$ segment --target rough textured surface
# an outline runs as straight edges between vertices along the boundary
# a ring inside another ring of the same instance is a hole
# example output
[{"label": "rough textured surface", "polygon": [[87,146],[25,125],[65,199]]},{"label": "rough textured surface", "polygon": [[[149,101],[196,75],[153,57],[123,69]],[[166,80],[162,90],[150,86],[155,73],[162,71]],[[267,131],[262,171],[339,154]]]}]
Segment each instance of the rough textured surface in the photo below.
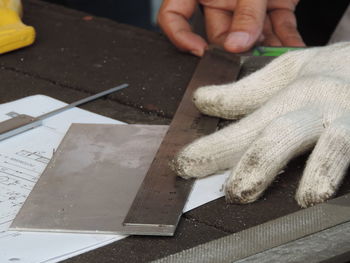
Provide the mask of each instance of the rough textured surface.
[{"label": "rough textured surface", "polygon": [[[79,90],[72,88],[63,87],[49,80],[45,80],[38,77],[33,76],[13,70],[9,70],[2,67],[0,69],[0,102],[2,103],[7,102],[35,94],[43,94],[67,102],[72,102],[90,95],[93,93],[83,89]],[[97,100],[82,106],[84,109],[129,123],[165,124],[169,124],[170,120],[159,116],[155,113],[151,113],[120,103],[109,97],[106,99]]]},{"label": "rough textured surface", "polygon": [[[173,114],[198,61],[195,57],[177,52],[162,35],[94,17],[92,20],[84,20],[87,14],[34,0],[25,1],[26,9],[24,21],[34,26],[38,33],[37,41],[33,46],[1,56],[0,65],[0,103],[6,102],[34,94],[44,94],[67,102],[71,102],[96,92],[106,89],[123,82],[131,83],[129,88],[104,100],[100,100],[83,106],[85,109],[127,122],[134,123],[167,124]],[[261,223],[295,211],[299,209],[294,199],[297,182],[305,164],[305,155],[289,163],[285,173],[281,174],[259,201],[248,205],[228,205],[223,198],[200,207],[184,215],[174,238],[144,237],[131,237],[66,261],[69,262],[143,262],[159,258]],[[338,194],[349,192],[350,188],[350,177],[347,177]]]},{"label": "rough textured surface", "polygon": [[36,27],[37,35],[36,43],[32,47],[7,54],[1,57],[0,67],[52,82],[60,87],[86,91],[92,93],[106,89],[121,83],[126,82],[130,84],[130,88],[122,92],[111,96],[115,101],[138,108],[142,110],[155,112],[162,116],[171,117],[175,110],[186,85],[190,78],[198,60],[193,56],[180,53],[163,38],[159,34],[120,24],[104,19],[99,18],[85,19],[87,14],[36,1],[27,1],[26,5],[24,22]]},{"label": "rough textured surface", "polygon": [[77,257],[70,259],[64,262],[71,262],[75,263],[84,262],[146,262],[166,256],[198,245],[205,242],[225,236],[228,233],[226,233],[208,225],[196,222],[191,219],[181,219],[177,232],[174,237],[148,237],[136,236],[127,238],[117,242]]}]

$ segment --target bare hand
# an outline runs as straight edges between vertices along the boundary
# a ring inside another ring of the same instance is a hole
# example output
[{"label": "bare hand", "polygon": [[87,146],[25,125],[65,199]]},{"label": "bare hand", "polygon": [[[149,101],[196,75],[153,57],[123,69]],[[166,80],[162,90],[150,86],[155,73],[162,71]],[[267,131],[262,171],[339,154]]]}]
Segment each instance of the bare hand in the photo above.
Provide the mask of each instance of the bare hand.
[{"label": "bare hand", "polygon": [[202,56],[208,44],[203,38],[193,32],[188,21],[193,14],[198,4],[202,5],[204,10],[206,30],[209,42],[221,45],[227,50],[231,52],[242,52],[248,50],[257,42],[261,41],[263,45],[272,46],[304,46],[304,43],[297,29],[296,19],[294,13],[295,8],[299,0],[164,0],[158,16],[158,21],[160,26],[173,44],[181,50],[190,52],[198,56]]}]

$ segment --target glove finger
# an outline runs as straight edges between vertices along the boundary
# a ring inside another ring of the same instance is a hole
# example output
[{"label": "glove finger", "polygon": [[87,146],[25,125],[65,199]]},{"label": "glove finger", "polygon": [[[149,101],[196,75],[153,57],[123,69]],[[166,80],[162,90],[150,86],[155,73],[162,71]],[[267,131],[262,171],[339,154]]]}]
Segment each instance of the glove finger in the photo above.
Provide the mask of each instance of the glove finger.
[{"label": "glove finger", "polygon": [[215,172],[232,168],[235,162],[261,132],[270,122],[279,116],[285,114],[287,110],[283,104],[279,104],[272,101],[258,110],[236,123],[230,125],[210,135],[200,138],[188,145],[177,154],[170,164],[173,170],[180,176],[184,178],[197,177],[203,177],[215,173]]},{"label": "glove finger", "polygon": [[296,199],[300,206],[305,207],[311,206],[315,204],[320,203],[328,199],[334,195],[347,171],[350,161],[350,115],[340,118],[333,122],[324,132],[321,136],[307,163],[306,167],[298,188],[296,195]]},{"label": "glove finger", "polygon": [[262,69],[237,82],[223,85],[217,85],[207,86],[197,89],[193,96],[193,100],[196,106],[202,113],[213,116],[229,119],[236,119],[253,111],[263,104],[280,90],[287,86],[296,76],[304,62],[314,53],[314,50],[307,50],[305,51],[295,51],[286,53],[273,61]]},{"label": "glove finger", "polygon": [[306,108],[288,113],[280,117],[271,123],[248,149],[239,162],[228,179],[225,188],[227,201],[235,203],[249,203],[255,201],[271,183],[279,172],[287,163],[290,159],[312,147],[315,144],[323,129],[322,118],[318,112],[311,108]]}]

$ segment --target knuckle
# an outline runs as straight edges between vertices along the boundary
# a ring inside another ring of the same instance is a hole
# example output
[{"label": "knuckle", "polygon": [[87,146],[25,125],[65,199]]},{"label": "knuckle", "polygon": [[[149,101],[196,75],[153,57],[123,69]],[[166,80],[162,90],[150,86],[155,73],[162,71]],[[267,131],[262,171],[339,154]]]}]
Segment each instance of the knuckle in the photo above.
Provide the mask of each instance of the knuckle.
[{"label": "knuckle", "polygon": [[160,27],[162,29],[170,28],[170,24],[171,25],[175,23],[176,25],[177,19],[171,13],[167,12],[162,12],[158,14],[157,19],[157,23]]},{"label": "knuckle", "polygon": [[260,23],[260,22],[256,13],[256,11],[254,8],[250,7],[242,7],[236,14],[237,19],[242,23],[247,23],[251,24],[252,23],[256,23],[256,24]]},{"label": "knuckle", "polygon": [[158,25],[163,29],[166,25],[167,24],[166,19],[166,17],[165,16],[160,14],[160,15],[157,16],[157,21],[156,19],[157,25]]},{"label": "knuckle", "polygon": [[157,23],[160,25],[164,24],[164,20],[166,20],[166,13],[165,15],[164,11],[160,11],[157,16]]}]

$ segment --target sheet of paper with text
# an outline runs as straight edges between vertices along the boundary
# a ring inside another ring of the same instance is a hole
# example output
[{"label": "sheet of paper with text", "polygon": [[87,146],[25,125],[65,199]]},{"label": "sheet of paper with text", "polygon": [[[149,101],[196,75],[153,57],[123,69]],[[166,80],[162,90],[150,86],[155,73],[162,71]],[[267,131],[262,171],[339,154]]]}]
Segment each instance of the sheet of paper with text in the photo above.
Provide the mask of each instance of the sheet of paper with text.
[{"label": "sheet of paper with text", "polygon": [[[42,126],[0,142],[0,262],[56,262],[114,242],[127,236],[117,235],[102,235],[55,233],[7,232],[9,226],[42,173],[69,127],[73,123],[89,123],[122,124],[124,123],[78,108],[74,108],[45,120]],[[66,105],[65,103],[43,95],[36,95],[0,105],[0,122],[8,119],[17,114],[26,114],[35,117]],[[223,196],[222,185],[228,173],[224,173],[196,181],[193,190],[183,212],[188,211],[205,203]]]}]

